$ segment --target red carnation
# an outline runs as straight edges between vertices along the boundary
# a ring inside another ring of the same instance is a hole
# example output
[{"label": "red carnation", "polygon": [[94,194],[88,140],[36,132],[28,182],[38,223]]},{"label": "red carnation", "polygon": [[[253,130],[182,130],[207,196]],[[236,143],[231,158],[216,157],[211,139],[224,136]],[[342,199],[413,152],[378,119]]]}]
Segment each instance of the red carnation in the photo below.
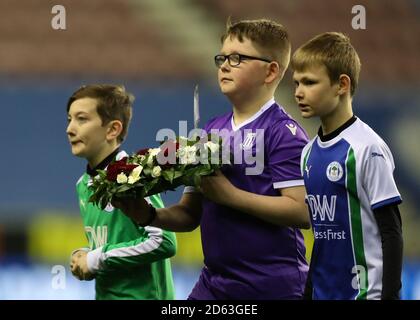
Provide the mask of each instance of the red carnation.
[{"label": "red carnation", "polygon": [[120,160],[112,163],[108,166],[107,171],[107,180],[112,181],[116,181],[118,174],[122,173],[122,172],[126,174],[130,174],[132,170],[138,166],[139,165],[133,164],[128,164],[126,163],[127,159],[127,157],[125,157]]},{"label": "red carnation", "polygon": [[143,155],[143,156],[147,154],[149,149],[150,148],[143,148],[145,149],[141,149],[135,153],[138,155]]}]

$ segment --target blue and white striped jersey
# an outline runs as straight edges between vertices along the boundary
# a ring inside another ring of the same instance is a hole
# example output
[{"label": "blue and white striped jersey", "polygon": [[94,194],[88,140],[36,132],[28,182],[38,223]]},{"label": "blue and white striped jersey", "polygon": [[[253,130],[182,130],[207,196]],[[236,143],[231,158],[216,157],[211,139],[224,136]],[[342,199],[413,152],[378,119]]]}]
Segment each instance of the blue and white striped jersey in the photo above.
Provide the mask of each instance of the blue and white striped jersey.
[{"label": "blue and white striped jersey", "polygon": [[383,264],[381,236],[372,210],[386,205],[400,203],[401,199],[393,177],[394,165],[393,157],[386,143],[366,124],[357,118],[353,123],[329,141],[322,141],[318,135],[306,145],[302,152],[301,169],[307,192],[307,203],[309,207],[314,235],[314,245],[310,272],[313,288],[312,299],[381,299]]}]

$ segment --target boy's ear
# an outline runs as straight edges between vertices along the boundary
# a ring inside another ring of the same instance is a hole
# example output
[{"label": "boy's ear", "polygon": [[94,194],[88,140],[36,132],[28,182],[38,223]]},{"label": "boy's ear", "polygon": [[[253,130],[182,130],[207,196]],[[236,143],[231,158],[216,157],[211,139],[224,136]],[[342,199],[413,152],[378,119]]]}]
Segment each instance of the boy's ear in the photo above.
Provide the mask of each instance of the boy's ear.
[{"label": "boy's ear", "polygon": [[116,139],[117,139],[120,134],[121,134],[123,127],[123,125],[121,121],[119,120],[113,120],[108,123],[107,139],[111,140]]},{"label": "boy's ear", "polygon": [[274,80],[283,78],[282,77],[282,75],[283,69],[282,71],[279,65],[276,61],[272,61],[269,65],[267,70],[266,81],[264,82],[268,83],[272,83]]},{"label": "boy's ear", "polygon": [[350,93],[351,87],[351,80],[349,76],[345,74],[341,74],[339,77],[338,85],[339,83],[338,94],[341,95],[342,95],[348,92],[349,93]]}]

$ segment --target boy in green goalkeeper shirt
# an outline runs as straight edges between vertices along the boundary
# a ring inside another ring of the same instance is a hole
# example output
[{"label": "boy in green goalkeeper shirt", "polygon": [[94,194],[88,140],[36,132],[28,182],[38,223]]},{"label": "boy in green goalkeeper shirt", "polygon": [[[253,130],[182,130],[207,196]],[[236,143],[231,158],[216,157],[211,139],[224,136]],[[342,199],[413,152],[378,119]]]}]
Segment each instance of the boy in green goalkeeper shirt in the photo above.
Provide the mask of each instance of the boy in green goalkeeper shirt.
[{"label": "boy in green goalkeeper shirt", "polygon": [[[124,151],[120,151],[119,147],[126,136],[132,113],[133,96],[125,91],[124,87],[111,85],[88,85],[80,88],[70,97],[67,105],[68,125],[66,130],[73,155],[85,158],[88,162],[86,171],[77,182],[77,192],[86,235],[89,241],[90,248],[77,249],[72,254],[70,267],[74,276],[81,280],[95,280],[96,299],[174,299],[174,291],[170,260],[176,251],[176,239],[174,233],[163,230],[159,228],[139,225],[110,204],[103,210],[88,201],[92,191],[88,188],[98,169],[105,169],[113,159],[120,159],[127,155]],[[164,206],[159,194],[155,195],[146,200],[158,209]]]}]

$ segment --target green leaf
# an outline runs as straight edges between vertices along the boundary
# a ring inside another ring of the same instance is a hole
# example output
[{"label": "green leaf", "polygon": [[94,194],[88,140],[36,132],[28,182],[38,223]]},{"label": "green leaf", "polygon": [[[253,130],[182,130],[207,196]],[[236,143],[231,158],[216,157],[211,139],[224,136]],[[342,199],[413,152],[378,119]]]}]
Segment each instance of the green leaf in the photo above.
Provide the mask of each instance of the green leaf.
[{"label": "green leaf", "polygon": [[178,178],[184,175],[184,172],[182,171],[174,171],[174,179]]},{"label": "green leaf", "polygon": [[116,189],[116,192],[120,193],[130,190],[132,187],[133,186],[128,184],[124,184],[120,186]]},{"label": "green leaf", "polygon": [[163,170],[162,172],[162,176],[163,178],[171,183],[172,183],[175,177],[175,169],[173,168],[169,168],[171,169]]},{"label": "green leaf", "polygon": [[108,204],[110,199],[106,196],[102,196],[104,197],[101,197],[99,201],[99,205],[102,210],[106,209],[105,208]]},{"label": "green leaf", "polygon": [[145,176],[151,176],[152,170],[150,167],[144,167],[143,172]]},{"label": "green leaf", "polygon": [[199,175],[195,175],[194,178],[194,184],[197,188],[198,187],[201,185],[201,176]]}]

